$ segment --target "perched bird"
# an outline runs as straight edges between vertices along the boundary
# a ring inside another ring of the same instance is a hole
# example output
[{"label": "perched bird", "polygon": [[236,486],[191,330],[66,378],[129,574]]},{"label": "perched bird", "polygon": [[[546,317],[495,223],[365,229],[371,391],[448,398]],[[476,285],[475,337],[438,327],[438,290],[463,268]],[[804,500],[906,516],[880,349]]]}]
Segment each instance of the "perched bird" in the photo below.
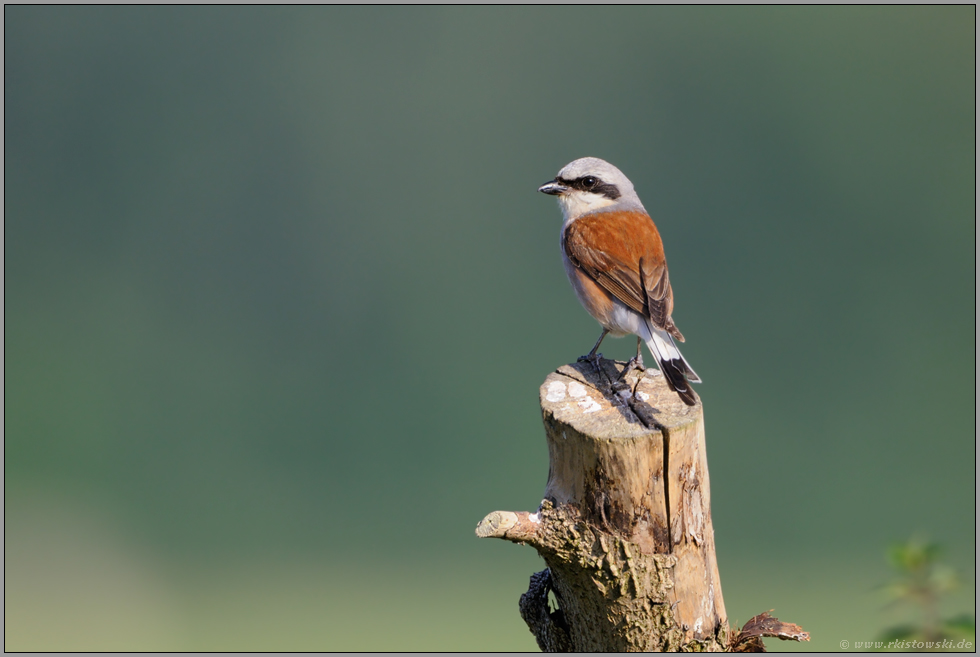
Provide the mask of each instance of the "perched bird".
[{"label": "perched bird", "polygon": [[603,327],[602,333],[587,358],[598,365],[596,352],[607,333],[617,338],[631,333],[638,336],[636,359],[631,359],[628,368],[643,368],[640,340],[646,343],[670,387],[687,405],[695,405],[697,398],[689,383],[701,381],[676,347],[674,339],[684,342],[684,338],[672,321],[673,297],[661,238],[653,221],[643,206],[630,181],[618,168],[601,159],[588,157],[575,160],[561,169],[555,179],[542,185],[538,191],[557,196],[564,218],[561,234],[561,246],[565,270],[580,302]]}]

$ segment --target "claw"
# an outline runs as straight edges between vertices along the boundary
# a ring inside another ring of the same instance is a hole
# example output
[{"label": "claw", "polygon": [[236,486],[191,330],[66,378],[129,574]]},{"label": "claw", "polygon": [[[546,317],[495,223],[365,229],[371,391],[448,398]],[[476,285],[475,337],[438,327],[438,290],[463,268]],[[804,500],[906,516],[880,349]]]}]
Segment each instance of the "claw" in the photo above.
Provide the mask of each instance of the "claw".
[{"label": "claw", "polygon": [[594,367],[597,372],[601,372],[602,370],[600,362],[604,356],[600,353],[596,353],[594,352],[587,355],[580,356],[577,360],[579,362],[588,362]]},{"label": "claw", "polygon": [[642,357],[643,356],[632,357],[627,363],[623,371],[623,376],[635,370],[646,371]]},{"label": "claw", "polygon": [[641,360],[635,357],[628,360],[619,377],[620,380],[625,380],[629,374],[636,370],[645,371]]},{"label": "claw", "polygon": [[639,354],[635,357],[630,359],[626,364],[618,379],[621,382],[626,382],[628,375],[634,371],[640,370],[641,374],[636,384],[633,388],[632,393],[633,399],[639,401],[639,399],[636,395],[640,383],[645,376],[646,370],[644,366],[643,366],[642,355]]}]

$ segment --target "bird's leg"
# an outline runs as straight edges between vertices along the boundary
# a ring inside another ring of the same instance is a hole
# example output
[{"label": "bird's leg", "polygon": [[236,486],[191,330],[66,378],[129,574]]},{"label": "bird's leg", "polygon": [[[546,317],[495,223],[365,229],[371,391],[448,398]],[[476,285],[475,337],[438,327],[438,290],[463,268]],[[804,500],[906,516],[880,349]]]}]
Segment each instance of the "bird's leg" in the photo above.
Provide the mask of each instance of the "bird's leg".
[{"label": "bird's leg", "polygon": [[582,356],[578,358],[578,361],[583,362],[581,361],[589,362],[594,366],[597,371],[601,371],[599,364],[600,359],[602,358],[602,354],[597,354],[597,351],[606,335],[610,332],[608,329],[603,328],[602,332],[594,346],[588,355]]},{"label": "bird's leg", "polygon": [[609,330],[604,328],[601,334],[595,344],[591,350],[588,355],[582,356],[577,360],[584,361],[591,361],[596,357],[596,353],[606,335],[609,333]]},{"label": "bird's leg", "polygon": [[637,352],[636,356],[628,361],[621,374],[618,380],[625,381],[627,376],[634,370],[638,370],[642,373],[634,390],[634,395],[635,397],[635,392],[643,378],[646,369],[644,366],[641,349],[642,341],[638,335],[637,340]]},{"label": "bird's leg", "polygon": [[642,341],[638,336],[637,339],[637,352],[636,356],[628,361],[620,377],[622,380],[631,372],[635,370],[645,371],[642,355],[641,347]]},{"label": "bird's leg", "polygon": [[646,369],[644,365],[641,346],[642,344],[642,339],[637,335],[637,351],[636,356],[627,363],[627,368],[632,369],[636,369],[642,371]]}]

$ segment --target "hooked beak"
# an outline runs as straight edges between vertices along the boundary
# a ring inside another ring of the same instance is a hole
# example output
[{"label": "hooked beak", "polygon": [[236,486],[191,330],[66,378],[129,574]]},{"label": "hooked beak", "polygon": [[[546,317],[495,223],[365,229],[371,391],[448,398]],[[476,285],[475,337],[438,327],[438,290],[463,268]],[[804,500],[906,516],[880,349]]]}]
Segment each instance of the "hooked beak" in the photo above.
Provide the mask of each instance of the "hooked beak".
[{"label": "hooked beak", "polygon": [[546,183],[538,188],[538,191],[550,195],[560,195],[569,190],[569,188],[556,179]]}]

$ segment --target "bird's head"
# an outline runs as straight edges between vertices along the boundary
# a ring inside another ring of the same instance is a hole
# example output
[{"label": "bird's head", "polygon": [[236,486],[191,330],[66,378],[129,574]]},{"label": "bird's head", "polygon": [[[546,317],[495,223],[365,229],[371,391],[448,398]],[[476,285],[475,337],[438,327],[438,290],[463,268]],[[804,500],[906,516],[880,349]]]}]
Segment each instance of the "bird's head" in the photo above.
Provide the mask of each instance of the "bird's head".
[{"label": "bird's head", "polygon": [[547,194],[557,196],[566,221],[572,221],[586,214],[602,209],[643,209],[631,182],[618,168],[599,158],[587,157],[575,160],[563,167],[555,178],[541,186],[538,191]]}]

